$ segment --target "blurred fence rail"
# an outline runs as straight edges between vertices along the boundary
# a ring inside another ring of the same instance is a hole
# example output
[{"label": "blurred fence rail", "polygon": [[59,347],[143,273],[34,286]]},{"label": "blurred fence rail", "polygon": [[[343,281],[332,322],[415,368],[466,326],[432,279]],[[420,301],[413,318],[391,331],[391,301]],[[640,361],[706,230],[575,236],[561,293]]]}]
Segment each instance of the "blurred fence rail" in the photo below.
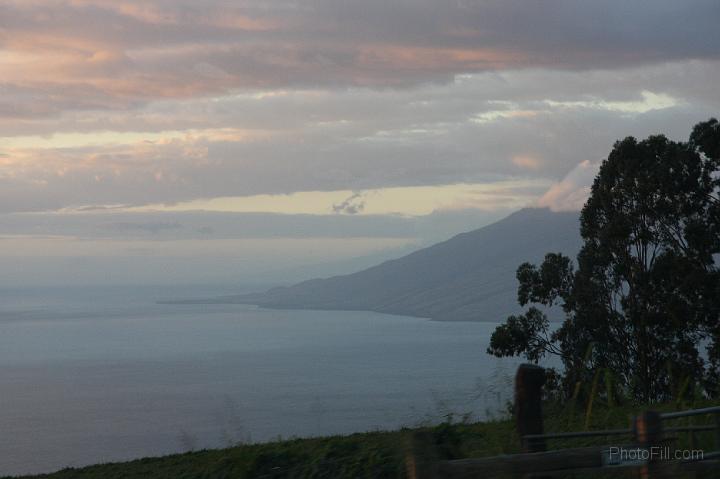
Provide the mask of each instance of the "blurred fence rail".
[{"label": "blurred fence rail", "polygon": [[[553,433],[544,433],[542,410],[542,388],[545,376],[543,368],[525,363],[517,371],[515,383],[515,422],[523,453],[516,454],[454,460],[442,460],[438,458],[437,448],[430,433],[421,431],[412,437],[406,460],[407,476],[411,479],[458,479],[508,477],[531,477],[537,479],[577,473],[579,478],[596,472],[633,474],[642,479],[655,479],[677,477],[720,478],[720,407],[696,409],[661,414],[651,410],[645,411],[635,417],[631,428]],[[696,445],[696,433],[715,431],[716,452],[689,450],[691,457],[678,456],[671,446],[675,438],[672,434],[689,432],[691,446]],[[547,442],[556,439],[563,439],[624,436],[628,441],[608,445],[547,450]],[[664,427],[663,422],[675,419],[709,415],[715,417],[714,425],[695,425]]]}]

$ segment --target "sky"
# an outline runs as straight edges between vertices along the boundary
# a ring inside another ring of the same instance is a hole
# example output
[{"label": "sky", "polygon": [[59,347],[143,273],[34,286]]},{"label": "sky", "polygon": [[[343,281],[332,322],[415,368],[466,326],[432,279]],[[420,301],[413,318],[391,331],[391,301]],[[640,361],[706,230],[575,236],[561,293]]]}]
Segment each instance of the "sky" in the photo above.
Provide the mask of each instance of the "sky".
[{"label": "sky", "polygon": [[375,0],[235,1],[201,0],[0,0],[0,271],[0,284],[208,282],[284,282],[363,267],[491,222],[527,205],[574,211],[582,206],[597,168],[619,138],[663,133],[676,140],[686,139],[693,125],[720,112],[720,28],[720,3],[715,0],[586,1],[582,0]]}]

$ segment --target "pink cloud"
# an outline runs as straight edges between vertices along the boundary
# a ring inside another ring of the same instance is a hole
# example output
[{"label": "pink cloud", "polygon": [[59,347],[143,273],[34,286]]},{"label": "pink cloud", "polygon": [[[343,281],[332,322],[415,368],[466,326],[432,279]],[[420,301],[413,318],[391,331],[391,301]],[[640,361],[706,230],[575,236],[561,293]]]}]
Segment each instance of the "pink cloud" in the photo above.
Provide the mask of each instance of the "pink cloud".
[{"label": "pink cloud", "polygon": [[530,155],[517,155],[512,158],[512,163],[517,166],[523,169],[532,170],[537,170],[542,166],[542,161],[538,158],[534,156]]},{"label": "pink cloud", "polygon": [[537,201],[537,205],[541,207],[547,207],[554,211],[580,211],[589,196],[591,186],[594,178],[597,173],[600,163],[586,160],[579,164],[572,170],[559,182],[555,184]]},{"label": "pink cloud", "polygon": [[[170,0],[117,1],[113,0],[7,0],[0,2],[0,68],[3,84],[64,96],[63,109],[72,109],[72,99],[82,108],[84,95],[68,96],[76,87],[104,98],[101,103],[129,103],[163,98],[184,98],[223,94],[241,89],[381,87],[399,87],[450,81],[458,74],[523,68],[584,69],[615,67],[693,58],[717,58],[718,31],[709,6],[665,8],[663,13],[649,19],[644,9],[622,8],[625,22],[608,22],[598,31],[596,15],[613,9],[588,2],[569,8],[565,2],[549,3],[540,8],[511,0],[444,4],[427,1],[397,3],[377,0],[356,3],[322,0],[308,4],[276,0],[245,2]],[[691,30],[657,28],[670,22],[678,24],[693,21]],[[626,25],[633,26],[627,41]]]}]

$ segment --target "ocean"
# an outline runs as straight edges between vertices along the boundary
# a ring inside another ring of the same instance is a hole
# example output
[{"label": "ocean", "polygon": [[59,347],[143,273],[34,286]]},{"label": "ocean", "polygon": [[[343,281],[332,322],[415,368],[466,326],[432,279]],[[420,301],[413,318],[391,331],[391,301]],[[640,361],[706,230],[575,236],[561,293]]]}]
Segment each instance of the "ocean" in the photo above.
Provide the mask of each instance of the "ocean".
[{"label": "ocean", "polygon": [[363,312],[266,310],[244,305],[202,304],[187,305],[157,304],[162,300],[208,297],[236,292],[230,285],[156,286],[25,287],[0,289],[0,475],[47,472],[63,468],[276,439],[391,429],[431,423],[465,415],[477,419],[502,416],[511,394],[511,380],[519,360],[493,358],[484,352],[496,324],[476,322],[437,322],[424,319]]}]

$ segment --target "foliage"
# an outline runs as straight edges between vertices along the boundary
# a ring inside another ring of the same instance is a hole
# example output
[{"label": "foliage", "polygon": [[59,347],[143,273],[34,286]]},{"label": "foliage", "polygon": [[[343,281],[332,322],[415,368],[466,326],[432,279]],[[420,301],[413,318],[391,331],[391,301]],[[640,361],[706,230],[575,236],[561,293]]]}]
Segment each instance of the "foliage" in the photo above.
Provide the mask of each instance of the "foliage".
[{"label": "foliage", "polygon": [[720,126],[715,118],[695,126],[688,142],[674,142],[661,135],[639,141],[631,137],[618,142],[601,166],[581,215],[582,248],[577,258],[577,269],[570,259],[560,254],[548,254],[540,267],[526,263],[518,268],[518,300],[521,305],[562,306],[567,318],[557,330],[552,328],[543,312],[533,306],[523,315],[511,317],[493,333],[488,352],[497,356],[522,355],[535,363],[549,353],[561,356],[564,366],[564,392],[571,396],[575,384],[598,381],[600,372],[613,375],[616,383],[634,399],[642,401],[667,400],[682,383],[701,384],[706,394],[717,395],[720,363],[720,274],[716,262],[720,249]]},{"label": "foliage", "polygon": [[[506,420],[478,423],[445,423],[432,427],[383,432],[374,432],[331,437],[286,440],[263,444],[245,445],[219,450],[208,450],[126,462],[67,469],[51,474],[28,477],[24,479],[186,479],[303,478],[310,479],[405,478],[405,456],[410,435],[419,432],[430,432],[441,459],[493,456],[520,452],[520,442],[516,435],[514,421]],[[597,403],[590,414],[585,410],[577,410],[556,402],[549,402],[544,405],[545,430],[555,432],[626,428],[630,418],[647,406],[609,406],[603,402]],[[590,437],[553,440],[549,444],[552,449],[607,444],[608,437]],[[717,406],[717,401],[696,401],[680,405],[672,403],[652,406],[659,411],[669,411],[681,408]],[[710,449],[714,443],[713,431],[697,434],[697,440],[692,447]],[[689,435],[681,434],[676,445],[680,448],[690,448]],[[708,418],[698,417],[694,424],[707,424]]]},{"label": "foliage", "polygon": [[519,444],[513,433],[513,421],[505,421],[470,424],[447,422],[436,426],[385,432],[373,432],[331,437],[284,440],[264,444],[244,445],[225,449],[200,451],[162,457],[141,459],[125,463],[107,464],[67,469],[49,475],[33,476],[37,479],[206,479],[295,478],[312,479],[405,478],[405,457],[410,433],[427,430],[432,436],[442,458],[483,456],[519,452]]}]

